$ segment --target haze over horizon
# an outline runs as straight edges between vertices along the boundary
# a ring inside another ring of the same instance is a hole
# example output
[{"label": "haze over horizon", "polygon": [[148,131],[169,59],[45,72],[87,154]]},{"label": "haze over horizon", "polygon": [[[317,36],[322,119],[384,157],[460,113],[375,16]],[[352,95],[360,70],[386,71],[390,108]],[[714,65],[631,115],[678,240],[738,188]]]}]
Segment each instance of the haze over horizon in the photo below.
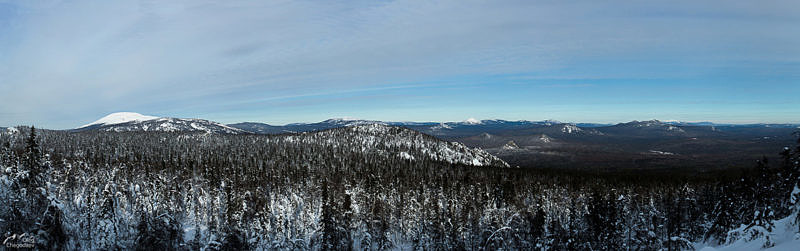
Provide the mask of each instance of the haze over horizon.
[{"label": "haze over horizon", "polygon": [[792,1],[729,1],[724,4],[683,1],[660,3],[618,1],[599,3],[519,1],[385,1],[309,2],[303,1],[237,2],[173,1],[167,3],[147,1],[0,1],[0,126],[31,125],[53,129],[74,128],[120,110],[158,116],[207,119],[225,123],[252,121],[279,125],[298,122],[315,122],[337,117],[387,121],[462,121],[468,118],[487,119],[612,123],[651,119],[729,123],[800,123],[800,24],[800,6]]}]

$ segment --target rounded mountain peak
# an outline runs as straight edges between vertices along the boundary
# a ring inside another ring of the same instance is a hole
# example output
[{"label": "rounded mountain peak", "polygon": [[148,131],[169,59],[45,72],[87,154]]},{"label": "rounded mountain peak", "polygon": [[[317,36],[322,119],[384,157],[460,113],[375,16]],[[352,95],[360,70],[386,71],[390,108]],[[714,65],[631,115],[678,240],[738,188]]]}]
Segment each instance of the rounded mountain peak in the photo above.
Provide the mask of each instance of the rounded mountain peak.
[{"label": "rounded mountain peak", "polygon": [[143,121],[152,120],[160,117],[144,115],[138,113],[132,112],[115,112],[117,113],[112,113],[98,120],[78,128],[82,128],[94,125],[109,125],[125,123],[133,121]]}]

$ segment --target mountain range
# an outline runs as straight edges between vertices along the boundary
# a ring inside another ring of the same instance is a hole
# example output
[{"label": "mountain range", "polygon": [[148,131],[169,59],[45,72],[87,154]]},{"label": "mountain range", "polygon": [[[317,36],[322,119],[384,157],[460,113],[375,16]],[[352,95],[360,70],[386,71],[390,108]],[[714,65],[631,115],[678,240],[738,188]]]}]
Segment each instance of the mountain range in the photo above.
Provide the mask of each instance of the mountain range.
[{"label": "mountain range", "polygon": [[[191,118],[174,118],[149,116],[131,112],[120,112],[110,114],[96,121],[72,130],[77,131],[99,130],[104,131],[164,131],[168,132],[187,131],[232,134],[279,134],[309,132],[349,126],[371,124],[380,124],[405,127],[439,137],[452,138],[471,136],[483,133],[494,133],[515,131],[529,133],[533,131],[554,134],[583,135],[596,135],[601,136],[606,133],[631,135],[632,130],[638,130],[639,136],[653,136],[652,134],[667,136],[671,135],[684,136],[696,134],[702,131],[730,132],[739,131],[734,128],[762,128],[767,131],[778,129],[793,129],[800,128],[799,124],[721,124],[709,122],[689,122],[652,120],[646,121],[637,121],[615,124],[583,123],[567,123],[553,120],[535,121],[520,120],[516,121],[500,120],[483,120],[469,119],[459,122],[398,122],[337,118],[311,123],[294,123],[283,125],[273,125],[257,122],[244,122],[224,125],[220,123],[203,119]],[[688,127],[690,132],[685,131]]]},{"label": "mountain range", "polygon": [[376,125],[405,128],[435,137],[444,141],[457,142],[469,147],[482,149],[500,158],[513,166],[530,167],[584,168],[613,170],[674,168],[678,167],[708,169],[724,168],[735,163],[747,163],[764,155],[773,155],[776,148],[791,145],[796,138],[792,134],[799,129],[797,124],[720,124],[708,122],[688,122],[649,120],[615,124],[569,123],[550,120],[540,121],[477,120],[471,119],[459,122],[395,122],[349,119],[331,119],[314,123],[296,123],[284,125],[272,125],[255,122],[224,124],[202,119],[166,118],[142,115],[137,113],[115,113],[71,131],[75,132],[94,131],[112,131],[116,132],[137,131],[186,132],[229,134],[294,134],[323,131],[336,128]]}]

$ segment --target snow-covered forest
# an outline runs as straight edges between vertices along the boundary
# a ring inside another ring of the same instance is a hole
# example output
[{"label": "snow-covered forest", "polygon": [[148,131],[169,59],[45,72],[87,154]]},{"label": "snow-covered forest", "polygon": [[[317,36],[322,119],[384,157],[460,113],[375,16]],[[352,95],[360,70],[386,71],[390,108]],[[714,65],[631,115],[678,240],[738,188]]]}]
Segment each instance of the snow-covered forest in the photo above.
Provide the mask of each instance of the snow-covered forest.
[{"label": "snow-covered forest", "polygon": [[627,175],[573,173],[510,168],[501,160],[482,151],[398,127],[368,125],[289,135],[229,135],[171,132],[74,132],[20,129],[0,136],[0,227],[6,238],[16,234],[34,236],[38,249],[79,249],[102,250],[127,249],[159,250],[180,249],[202,250],[283,249],[427,249],[620,250],[680,250],[748,243],[752,247],[766,248],[781,244],[786,233],[798,233],[798,154],[800,147],[787,148],[770,160],[758,160],[722,173]]}]

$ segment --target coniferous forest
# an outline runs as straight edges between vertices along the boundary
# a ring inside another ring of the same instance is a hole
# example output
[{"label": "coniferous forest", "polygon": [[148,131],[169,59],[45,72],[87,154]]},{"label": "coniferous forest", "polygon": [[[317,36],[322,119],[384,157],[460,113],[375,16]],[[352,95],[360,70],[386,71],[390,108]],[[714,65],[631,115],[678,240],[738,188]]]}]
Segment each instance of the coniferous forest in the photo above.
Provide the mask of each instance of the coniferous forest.
[{"label": "coniferous forest", "polygon": [[395,127],[382,128],[378,133],[349,128],[332,129],[314,133],[278,135],[234,135],[150,132],[73,132],[41,130],[20,127],[19,133],[0,135],[0,227],[6,238],[23,233],[34,240],[36,250],[122,250],[258,250],[271,249],[378,250],[391,249],[414,250],[683,250],[696,248],[696,244],[719,245],[741,241],[756,241],[761,248],[775,246],[775,228],[790,226],[792,233],[798,233],[798,164],[800,147],[793,146],[767,153],[763,159],[731,167],[724,172],[686,173],[611,173],[508,168],[498,160],[488,159],[480,166],[451,156],[473,156],[464,149],[440,149],[432,155],[433,146],[453,147],[430,136]]}]

